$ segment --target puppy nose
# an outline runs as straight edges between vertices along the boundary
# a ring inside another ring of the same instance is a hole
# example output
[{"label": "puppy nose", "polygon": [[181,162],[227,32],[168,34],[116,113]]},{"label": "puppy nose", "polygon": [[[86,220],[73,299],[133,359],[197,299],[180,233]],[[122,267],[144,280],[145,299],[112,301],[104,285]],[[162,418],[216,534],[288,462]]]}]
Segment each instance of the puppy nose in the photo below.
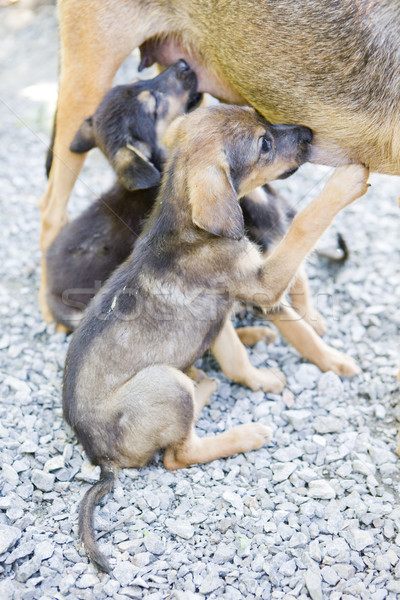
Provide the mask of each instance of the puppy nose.
[{"label": "puppy nose", "polygon": [[299,140],[302,142],[311,143],[313,138],[313,133],[311,129],[307,127],[303,126],[299,126],[299,132],[298,130],[299,136]]}]

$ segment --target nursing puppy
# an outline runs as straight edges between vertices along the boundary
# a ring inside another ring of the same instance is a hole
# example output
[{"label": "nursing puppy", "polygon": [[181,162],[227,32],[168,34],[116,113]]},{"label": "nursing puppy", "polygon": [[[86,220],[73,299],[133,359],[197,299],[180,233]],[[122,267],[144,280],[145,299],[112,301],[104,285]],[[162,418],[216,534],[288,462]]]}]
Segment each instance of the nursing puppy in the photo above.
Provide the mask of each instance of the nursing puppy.
[{"label": "nursing puppy", "polygon": [[66,359],[63,392],[64,417],[74,429],[90,460],[101,467],[101,479],[86,493],[80,509],[79,528],[82,540],[89,557],[100,569],[108,571],[111,566],[96,545],[93,528],[93,514],[96,503],[112,487],[117,467],[142,467],[157,450],[165,449],[164,465],[172,470],[259,448],[270,439],[269,428],[257,423],[242,425],[211,438],[198,438],[193,427],[215,386],[208,380],[200,381],[196,387],[188,375],[194,362],[209,348],[213,349],[232,327],[229,318],[236,300],[250,302],[268,310],[278,303],[301,263],[339,211],[366,191],[367,170],[360,166],[342,167],[331,177],[320,196],[296,217],[288,233],[269,258],[265,260],[257,247],[245,236],[243,217],[238,199],[256,187],[292,171],[308,158],[312,133],[305,127],[270,125],[251,109],[229,106],[218,106],[196,111],[175,121],[169,129],[165,140],[171,150],[156,203],[148,223],[129,258],[110,278],[90,305],[73,337]]},{"label": "nursing puppy", "polygon": [[71,147],[74,152],[85,152],[96,146],[102,150],[117,174],[118,181],[80,216],[64,227],[47,252],[46,259],[48,280],[47,301],[54,320],[70,330],[74,329],[81,319],[83,312],[91,298],[113,271],[129,254],[153,205],[160,180],[166,149],[162,142],[162,137],[169,124],[178,116],[195,107],[201,97],[196,91],[197,79],[193,72],[182,59],[153,79],[117,86],[108,92],[93,115],[84,121],[77,133]]}]

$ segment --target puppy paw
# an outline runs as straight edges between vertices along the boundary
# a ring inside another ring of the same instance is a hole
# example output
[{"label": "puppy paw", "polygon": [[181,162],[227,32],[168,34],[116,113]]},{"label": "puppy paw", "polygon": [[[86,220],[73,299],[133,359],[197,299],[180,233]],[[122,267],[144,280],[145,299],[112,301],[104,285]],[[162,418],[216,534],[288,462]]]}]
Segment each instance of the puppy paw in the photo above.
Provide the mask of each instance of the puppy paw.
[{"label": "puppy paw", "polygon": [[325,189],[332,193],[337,197],[337,201],[340,206],[343,207],[349,204],[366,193],[368,189],[368,182],[369,170],[360,164],[351,164],[341,167],[337,167],[332,175],[327,182]]},{"label": "puppy paw", "polygon": [[282,372],[277,369],[268,369],[264,367],[256,369],[251,381],[247,384],[253,391],[262,390],[267,393],[280,393],[284,388],[286,384],[286,378]]},{"label": "puppy paw", "polygon": [[329,349],[324,356],[320,364],[317,364],[322,371],[332,371],[340,376],[352,377],[361,373],[361,370],[353,358],[333,348],[329,348]]},{"label": "puppy paw", "polygon": [[200,393],[205,396],[208,396],[208,400],[207,404],[209,403],[211,395],[217,392],[218,387],[217,382],[213,379],[207,377],[203,379],[196,385],[196,390]]},{"label": "puppy paw", "polygon": [[250,423],[248,424],[239,426],[241,438],[242,446],[241,452],[245,452],[258,449],[270,442],[272,436],[271,429],[259,423]]}]

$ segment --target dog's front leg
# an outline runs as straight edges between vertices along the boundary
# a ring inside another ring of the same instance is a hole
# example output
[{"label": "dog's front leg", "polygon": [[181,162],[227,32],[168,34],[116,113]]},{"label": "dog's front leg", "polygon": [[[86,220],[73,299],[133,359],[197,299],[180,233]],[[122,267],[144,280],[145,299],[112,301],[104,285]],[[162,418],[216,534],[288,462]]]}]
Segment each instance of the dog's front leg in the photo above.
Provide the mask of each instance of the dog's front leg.
[{"label": "dog's front leg", "polygon": [[263,308],[270,309],[277,305],[296,274],[302,262],[312,250],[319,239],[338,213],[349,204],[366,193],[368,186],[367,181],[369,173],[367,169],[360,165],[351,165],[343,167],[338,167],[330,178],[319,196],[315,199],[295,217],[289,230],[269,258],[264,261],[256,273],[242,281],[241,289],[237,299],[259,305]]},{"label": "dog's front leg", "polygon": [[54,144],[48,185],[45,193],[40,202],[42,222],[41,247],[42,253],[42,281],[40,293],[40,304],[44,317],[51,322],[52,317],[48,309],[46,299],[46,273],[44,255],[60,230],[67,222],[66,206],[75,181],[83,164],[85,156],[72,153],[69,148],[76,132],[85,118],[92,114],[106,91],[110,88],[116,71],[132,50],[145,40],[149,30],[153,26],[142,12],[141,3],[134,0],[127,2],[120,0],[105,2],[73,0],[61,0],[59,4],[60,38],[61,42],[59,92],[55,123]]}]

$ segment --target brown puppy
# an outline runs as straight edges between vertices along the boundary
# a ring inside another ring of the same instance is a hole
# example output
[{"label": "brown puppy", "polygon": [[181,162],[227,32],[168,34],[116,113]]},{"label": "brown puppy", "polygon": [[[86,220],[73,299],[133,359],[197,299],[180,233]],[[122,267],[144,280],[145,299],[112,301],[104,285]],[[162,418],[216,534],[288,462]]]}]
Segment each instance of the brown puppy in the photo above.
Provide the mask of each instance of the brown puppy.
[{"label": "brown puppy", "polygon": [[[160,176],[166,148],[162,145],[161,136],[173,118],[194,106],[199,99],[196,89],[196,76],[184,61],[179,61],[154,79],[116,87],[105,96],[93,116],[84,121],[71,145],[77,152],[85,151],[97,145],[102,149],[127,189],[119,182],[60,232],[47,253],[48,283],[48,304],[56,321],[70,331],[77,326],[88,303],[109,276],[129,255],[155,200],[157,188],[139,189],[156,184]],[[291,290],[292,305],[297,314],[288,308],[273,312],[269,317],[283,334],[302,355],[325,371],[332,370],[339,375],[352,376],[360,371],[353,359],[327,346],[312,329],[321,334],[325,329],[323,318],[313,307],[304,270],[300,269]],[[295,213],[286,200],[267,186],[254,189],[241,200],[246,235],[259,246],[263,253],[270,252],[287,231]],[[279,392],[285,381],[283,374],[279,379],[271,380],[270,373],[252,368],[246,352],[233,332],[229,330],[230,334],[216,350],[222,367],[230,378],[251,388]],[[274,332],[265,327],[246,327],[236,330],[240,340],[250,347],[261,340],[274,339]]]},{"label": "brown puppy", "polygon": [[305,127],[269,125],[251,109],[223,106],[199,110],[177,119],[167,132],[166,142],[171,148],[159,195],[149,221],[129,258],[111,277],[90,305],[73,337],[67,356],[64,376],[63,399],[64,417],[73,428],[91,460],[101,466],[101,479],[86,494],[80,509],[80,535],[90,558],[103,570],[109,570],[109,563],[96,546],[92,522],[95,503],[112,487],[116,467],[142,467],[157,450],[165,449],[164,464],[169,469],[177,469],[261,447],[269,438],[269,429],[258,423],[243,425],[211,438],[198,438],[193,427],[214,388],[210,381],[201,381],[196,388],[186,373],[207,348],[215,349],[231,327],[229,317],[235,302],[241,300],[269,309],[276,305],[294,276],[300,264],[339,211],[366,191],[367,170],[359,166],[341,168],[328,182],[322,194],[295,218],[289,231],[269,259],[264,259],[258,249],[245,235],[243,216],[238,199],[254,188],[291,170],[306,160],[309,155],[311,132]]},{"label": "brown puppy", "polygon": [[[142,45],[143,65],[149,65],[155,60],[165,66],[183,57],[195,70],[199,79],[200,89],[227,101],[252,105],[266,118],[273,122],[301,123],[310,127],[316,134],[315,161],[334,165],[355,162],[366,164],[371,170],[394,174],[400,174],[400,104],[398,100],[400,51],[400,6],[397,0],[372,1],[298,0],[294,11],[292,0],[234,0],[230,2],[195,0],[117,0],[105,3],[98,0],[61,0],[59,6],[61,49],[60,81],[55,134],[54,160],[47,189],[41,201],[42,223],[41,247],[44,253],[66,221],[66,204],[84,159],[69,152],[70,144],[83,118],[91,114],[112,82],[115,72],[132,50]],[[45,265],[43,265],[43,283],[40,296],[44,317],[51,318],[46,308],[45,291]]]}]

